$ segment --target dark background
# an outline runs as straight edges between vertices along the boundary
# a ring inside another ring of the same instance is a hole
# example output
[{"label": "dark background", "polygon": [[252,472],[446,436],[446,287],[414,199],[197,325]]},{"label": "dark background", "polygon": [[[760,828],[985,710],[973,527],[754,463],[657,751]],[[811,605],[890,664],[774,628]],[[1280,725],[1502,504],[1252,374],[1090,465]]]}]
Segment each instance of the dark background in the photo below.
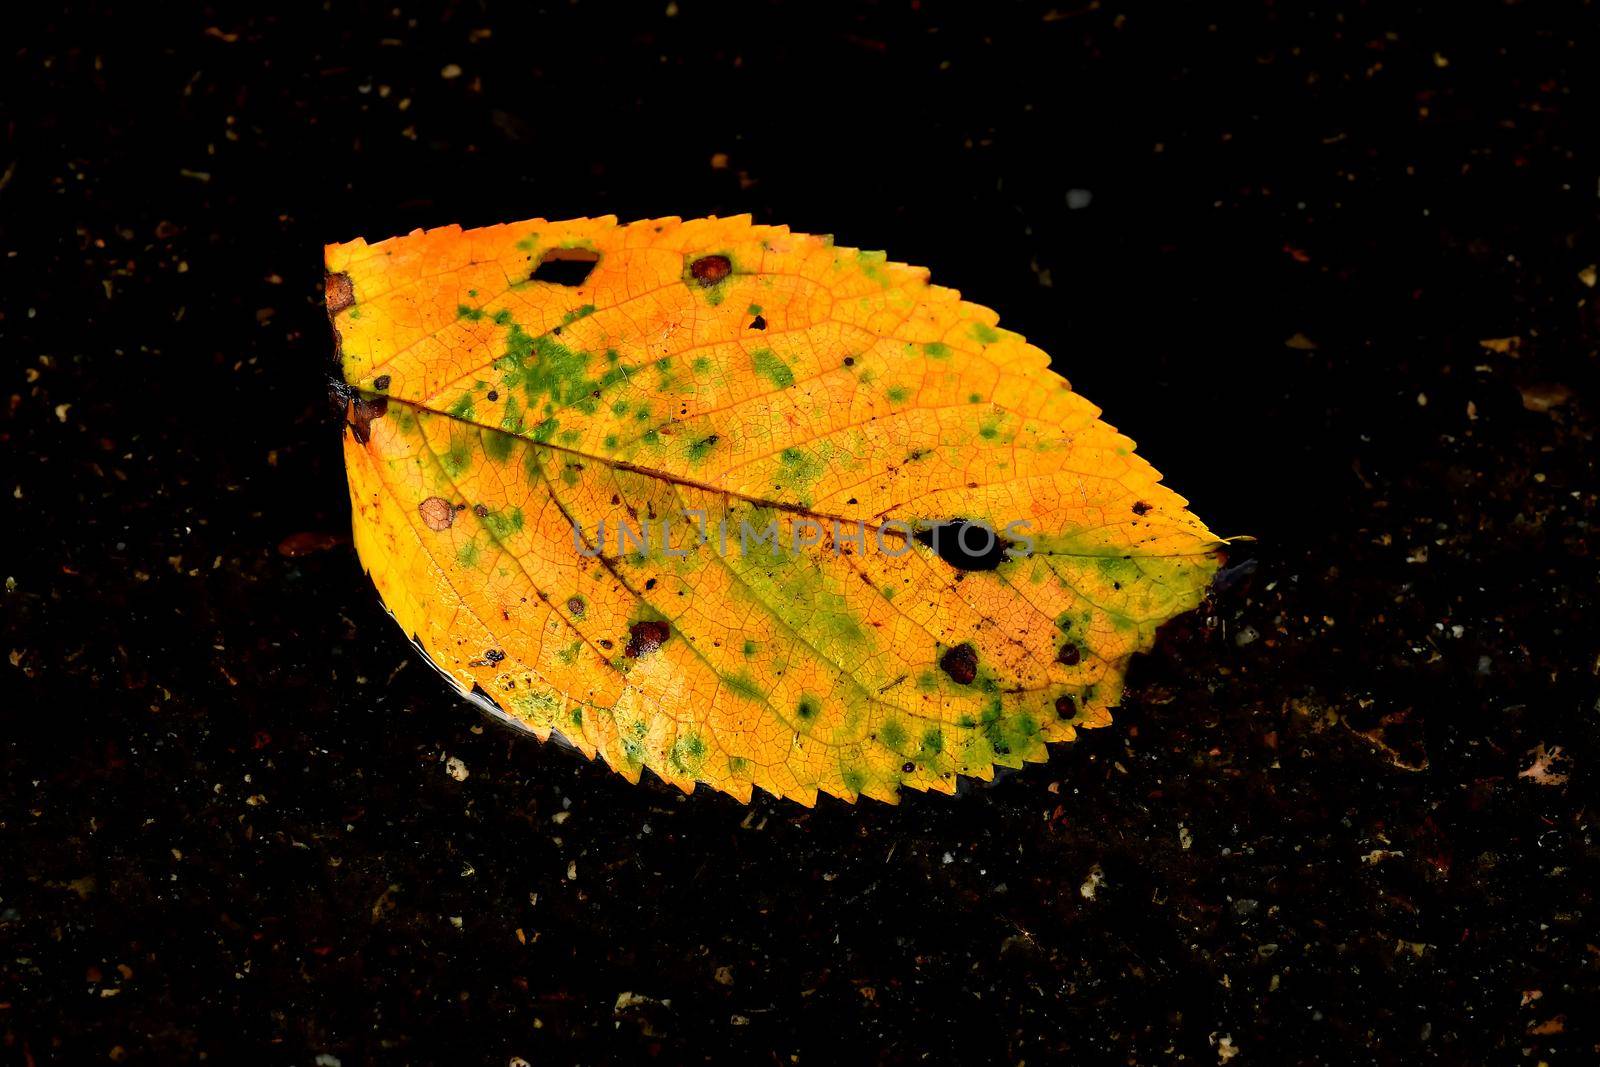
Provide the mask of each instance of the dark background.
[{"label": "dark background", "polygon": [[[811,3],[422,5],[399,1],[253,16],[187,5],[15,6],[7,17],[0,193],[4,620],[0,736],[0,1052],[12,1062],[542,1063],[658,1060],[1223,1063],[1593,1062],[1600,964],[1594,800],[1600,729],[1595,418],[1597,229],[1600,36],[1592,4],[1386,5],[885,3],[834,13]],[[1135,670],[1118,723],[995,785],[883,807],[683,797],[506,731],[448,692],[385,615],[352,552],[320,288],[322,243],[537,216],[742,213],[921,263],[1042,346],[1219,532],[1261,540]]]}]

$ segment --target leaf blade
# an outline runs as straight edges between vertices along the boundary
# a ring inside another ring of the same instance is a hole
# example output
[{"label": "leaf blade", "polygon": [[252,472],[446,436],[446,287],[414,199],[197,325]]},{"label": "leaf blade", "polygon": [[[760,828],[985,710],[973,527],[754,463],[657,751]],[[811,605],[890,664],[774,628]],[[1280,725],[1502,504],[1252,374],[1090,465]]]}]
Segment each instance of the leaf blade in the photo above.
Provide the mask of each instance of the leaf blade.
[{"label": "leaf blade", "polygon": [[[754,786],[810,804],[818,792],[894,800],[902,786],[952,791],[955,778],[1045,758],[1045,744],[1109,721],[1129,655],[1148,647],[1160,622],[1197,605],[1216,566],[1218,543],[1147,462],[1018,335],[999,329],[994,313],[927,283],[926,272],[744,218],[616,224],[613,218],[438,230],[380,243],[329,246],[327,261],[343,306],[330,303],[347,384],[362,397],[384,397],[385,413],[345,437],[359,554],[397,618],[464,690],[477,684],[542,737],[557,730],[634,780],[645,766],[687,790],[702,781],[746,799]],[[571,531],[675,515],[689,508],[736,532],[781,517],[822,527],[812,551],[779,556],[704,549],[684,556],[582,555]],[[897,522],[958,517],[1004,530],[1013,519],[1031,522],[1039,554],[964,573],[892,528]],[[535,279],[542,258],[576,248],[594,263],[579,285]],[[667,635],[641,655],[640,626]],[[858,521],[863,543],[833,551]]]}]

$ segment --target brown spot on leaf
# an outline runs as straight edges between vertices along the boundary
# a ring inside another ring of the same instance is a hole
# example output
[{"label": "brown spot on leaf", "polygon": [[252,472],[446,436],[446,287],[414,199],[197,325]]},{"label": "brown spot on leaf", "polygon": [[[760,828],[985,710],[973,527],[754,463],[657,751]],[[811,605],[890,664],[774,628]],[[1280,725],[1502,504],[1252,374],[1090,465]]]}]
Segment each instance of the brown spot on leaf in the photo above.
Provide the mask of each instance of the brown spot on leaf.
[{"label": "brown spot on leaf", "polygon": [[370,427],[372,422],[386,415],[388,401],[386,397],[369,397],[362,394],[357,394],[351,397],[347,421],[357,442],[364,445],[370,440]]},{"label": "brown spot on leaf", "polygon": [[1081,659],[1081,652],[1077,645],[1071,642],[1067,642],[1062,645],[1057,657],[1059,663],[1069,666],[1077,665]]},{"label": "brown spot on leaf", "polygon": [[690,265],[691,276],[704,288],[709,288],[726,278],[732,271],[732,264],[729,258],[723,255],[708,255],[695,260]]},{"label": "brown spot on leaf", "polygon": [[449,528],[453,523],[456,511],[444,498],[433,496],[422,500],[417,507],[426,526],[432,531],[439,532]]},{"label": "brown spot on leaf", "polygon": [[1055,709],[1058,715],[1062,718],[1072,718],[1077,712],[1075,700],[1071,695],[1063,695],[1058,697],[1055,703]]},{"label": "brown spot on leaf", "polygon": [[573,596],[567,602],[567,610],[573,615],[581,618],[585,614],[586,606],[584,601],[581,597]]},{"label": "brown spot on leaf", "polygon": [[486,505],[480,503],[473,506],[473,513],[480,519],[488,517],[489,511]]},{"label": "brown spot on leaf", "polygon": [[962,643],[948,650],[940,659],[940,666],[952,680],[963,685],[971,684],[976,675],[978,661],[975,649],[970,643]]},{"label": "brown spot on leaf", "polygon": [[1141,500],[1135,502],[1132,506],[1133,513],[1140,516],[1147,514],[1151,509],[1151,505]]},{"label": "brown spot on leaf", "polygon": [[665,621],[647,620],[630,625],[630,637],[623,654],[630,658],[638,658],[657,651],[670,635],[670,628]]},{"label": "brown spot on leaf", "polygon": [[353,284],[348,274],[340,272],[325,275],[325,302],[330,318],[355,303]]},{"label": "brown spot on leaf", "polygon": [[391,383],[391,375],[381,375],[374,379],[373,385],[376,390],[381,391],[387,391]]},{"label": "brown spot on leaf", "polygon": [[505,654],[502,650],[496,649],[485,650],[484,657],[490,665],[496,664],[505,659]]}]

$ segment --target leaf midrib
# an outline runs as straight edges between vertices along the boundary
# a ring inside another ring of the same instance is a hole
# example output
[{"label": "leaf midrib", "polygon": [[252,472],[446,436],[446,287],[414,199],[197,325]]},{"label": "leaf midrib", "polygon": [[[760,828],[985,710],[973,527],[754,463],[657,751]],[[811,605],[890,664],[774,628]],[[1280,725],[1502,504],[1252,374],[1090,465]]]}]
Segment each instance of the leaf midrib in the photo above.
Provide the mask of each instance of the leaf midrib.
[{"label": "leaf midrib", "polygon": [[[650,478],[666,483],[739,500],[758,508],[769,508],[807,517],[860,525],[861,529],[879,534],[886,533],[903,539],[906,535],[900,530],[862,518],[843,515],[792,502],[762,497],[711,483],[697,480],[629,461],[610,458],[546,441],[538,441],[501,427],[492,426],[406,398],[346,385],[348,393],[369,399],[401,404],[411,409],[479,430],[510,437],[527,445]],[[1154,553],[1133,551],[1116,551],[1101,553],[1045,549],[1035,551],[1033,555],[1091,559],[1111,558],[1132,559],[1196,558],[1205,556],[1223,543],[1219,540],[1206,548],[1191,552]]]}]

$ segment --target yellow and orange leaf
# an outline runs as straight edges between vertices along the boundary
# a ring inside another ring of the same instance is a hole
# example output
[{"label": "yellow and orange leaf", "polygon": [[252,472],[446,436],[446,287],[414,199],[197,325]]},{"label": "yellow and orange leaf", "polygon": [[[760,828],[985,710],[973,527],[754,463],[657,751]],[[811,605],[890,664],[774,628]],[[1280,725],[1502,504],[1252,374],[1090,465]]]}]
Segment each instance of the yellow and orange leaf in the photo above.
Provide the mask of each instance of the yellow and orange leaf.
[{"label": "yellow and orange leaf", "polygon": [[[895,801],[902,786],[952,792],[957,777],[1046,759],[1046,744],[1110,722],[1130,655],[1150,647],[1159,624],[1198,605],[1218,564],[1220,543],[1096,409],[1048,367],[1048,356],[919,269],[747,218],[618,222],[605,218],[424,231],[370,245],[360,240],[327,248],[328,302],[350,400],[344,442],[358,554],[397,621],[464,693],[477,689],[542,739],[555,732],[635,781],[645,767],[687,791],[702,782],[746,800],[755,787],[811,805],[819,793]],[[964,555],[916,526],[953,520],[962,543],[982,554],[985,525],[1001,537],[986,555]],[[740,539],[776,530],[780,549]]]}]

